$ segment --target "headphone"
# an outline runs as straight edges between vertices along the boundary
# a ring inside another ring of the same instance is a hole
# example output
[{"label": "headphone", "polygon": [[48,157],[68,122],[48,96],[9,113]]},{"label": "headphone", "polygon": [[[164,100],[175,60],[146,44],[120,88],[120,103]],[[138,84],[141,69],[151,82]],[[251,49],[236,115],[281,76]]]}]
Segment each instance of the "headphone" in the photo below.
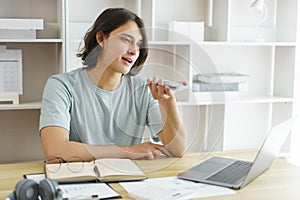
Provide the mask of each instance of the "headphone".
[{"label": "headphone", "polygon": [[39,196],[42,200],[62,200],[62,192],[59,188],[59,187],[58,183],[54,180],[48,179],[44,179],[38,183],[35,181],[31,179],[24,179],[17,183],[17,184],[15,188],[15,191],[9,195],[6,199],[7,200],[37,200]]}]

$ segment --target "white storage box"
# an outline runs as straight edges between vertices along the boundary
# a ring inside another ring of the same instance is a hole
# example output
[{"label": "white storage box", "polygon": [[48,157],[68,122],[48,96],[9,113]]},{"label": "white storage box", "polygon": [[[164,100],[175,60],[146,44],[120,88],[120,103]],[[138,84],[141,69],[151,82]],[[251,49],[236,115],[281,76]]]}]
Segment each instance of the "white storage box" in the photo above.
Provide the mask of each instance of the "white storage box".
[{"label": "white storage box", "polygon": [[36,39],[36,30],[40,30],[44,29],[43,19],[0,19],[0,38],[3,39]]},{"label": "white storage box", "polygon": [[169,40],[172,41],[189,41],[193,40],[195,42],[203,42],[204,38],[204,22],[190,22],[176,21],[173,21],[169,22]]}]

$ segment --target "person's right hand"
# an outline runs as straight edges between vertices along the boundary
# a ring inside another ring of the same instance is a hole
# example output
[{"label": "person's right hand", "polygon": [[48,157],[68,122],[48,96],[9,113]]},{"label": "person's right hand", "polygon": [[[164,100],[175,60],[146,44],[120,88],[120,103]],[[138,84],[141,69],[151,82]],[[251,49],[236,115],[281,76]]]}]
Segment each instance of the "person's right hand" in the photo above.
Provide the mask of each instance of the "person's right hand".
[{"label": "person's right hand", "polygon": [[162,154],[167,156],[172,157],[173,156],[167,148],[162,145],[158,144],[155,144],[151,142],[144,142],[146,143],[136,144],[138,145],[128,146],[124,147],[124,152],[125,150],[127,155],[128,153],[128,158],[133,159],[145,159],[152,160],[162,155]]}]

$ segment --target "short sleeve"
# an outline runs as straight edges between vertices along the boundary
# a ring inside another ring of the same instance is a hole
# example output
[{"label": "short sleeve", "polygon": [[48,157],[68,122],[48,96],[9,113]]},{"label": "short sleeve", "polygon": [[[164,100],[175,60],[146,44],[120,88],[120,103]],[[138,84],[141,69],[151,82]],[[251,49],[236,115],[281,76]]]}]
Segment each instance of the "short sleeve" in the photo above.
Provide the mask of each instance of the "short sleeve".
[{"label": "short sleeve", "polygon": [[42,104],[41,109],[39,129],[40,130],[45,127],[50,126],[59,126],[64,128],[69,131],[70,127],[70,116],[71,96],[70,89],[67,85],[62,79],[55,76],[51,76],[48,80],[45,86],[42,99]]}]

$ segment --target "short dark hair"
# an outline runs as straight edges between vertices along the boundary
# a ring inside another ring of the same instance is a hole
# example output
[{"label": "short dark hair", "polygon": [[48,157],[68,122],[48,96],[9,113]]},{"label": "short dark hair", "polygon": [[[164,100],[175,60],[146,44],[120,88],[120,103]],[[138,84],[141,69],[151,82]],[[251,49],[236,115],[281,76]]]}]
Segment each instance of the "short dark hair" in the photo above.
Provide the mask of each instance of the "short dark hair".
[{"label": "short dark hair", "polygon": [[83,64],[89,67],[94,67],[96,64],[99,55],[101,54],[102,48],[97,42],[96,36],[99,31],[103,32],[103,34],[108,36],[114,30],[123,25],[129,21],[135,21],[140,30],[142,37],[142,44],[140,47],[140,54],[138,58],[132,67],[129,73],[131,75],[135,75],[141,71],[142,67],[145,62],[148,55],[148,43],[144,24],[142,19],[132,12],[126,9],[122,8],[110,8],[103,11],[98,17],[92,26],[87,32],[84,38],[84,46],[81,50],[77,55],[79,57],[83,60]]}]

